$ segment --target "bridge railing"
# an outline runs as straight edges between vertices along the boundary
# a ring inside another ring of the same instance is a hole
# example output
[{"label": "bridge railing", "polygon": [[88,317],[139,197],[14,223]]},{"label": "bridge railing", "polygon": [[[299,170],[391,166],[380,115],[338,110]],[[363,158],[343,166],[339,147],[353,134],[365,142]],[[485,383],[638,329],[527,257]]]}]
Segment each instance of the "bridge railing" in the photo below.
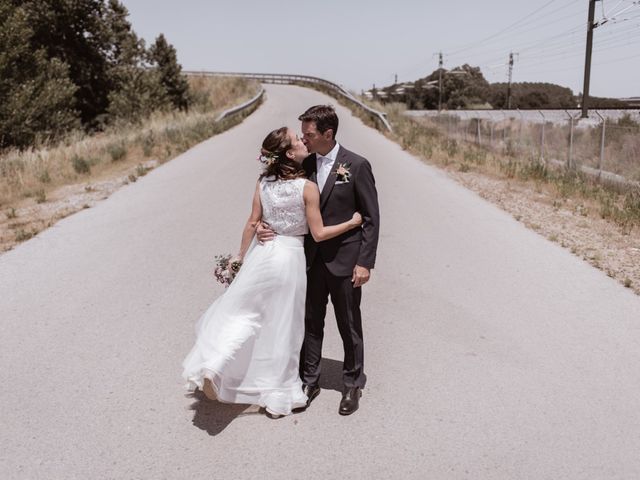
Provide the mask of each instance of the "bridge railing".
[{"label": "bridge railing", "polygon": [[200,71],[183,71],[184,75],[203,76],[238,77],[257,80],[263,83],[282,84],[318,85],[327,88],[336,94],[356,105],[363,110],[373,118],[381,123],[388,131],[393,131],[384,113],[373,109],[362,102],[341,86],[328,80],[313,76],[289,74],[255,73],[237,72],[222,72]]},{"label": "bridge railing", "polygon": [[224,111],[216,118],[216,122],[220,121],[227,117],[244,110],[252,107],[261,100],[265,92],[263,88],[260,88],[260,90],[254,97],[247,101],[239,105],[233,107]]}]

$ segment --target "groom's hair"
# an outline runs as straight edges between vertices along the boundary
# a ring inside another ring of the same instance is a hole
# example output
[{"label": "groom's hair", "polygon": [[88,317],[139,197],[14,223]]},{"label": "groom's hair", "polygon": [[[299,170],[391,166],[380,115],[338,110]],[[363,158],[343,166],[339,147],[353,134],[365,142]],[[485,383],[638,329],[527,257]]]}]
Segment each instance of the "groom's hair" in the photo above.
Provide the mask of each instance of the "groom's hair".
[{"label": "groom's hair", "polygon": [[332,105],[317,105],[311,107],[297,118],[301,121],[311,121],[315,122],[316,128],[321,133],[325,133],[328,129],[332,129],[333,135],[333,139],[335,139],[338,131],[338,117]]}]

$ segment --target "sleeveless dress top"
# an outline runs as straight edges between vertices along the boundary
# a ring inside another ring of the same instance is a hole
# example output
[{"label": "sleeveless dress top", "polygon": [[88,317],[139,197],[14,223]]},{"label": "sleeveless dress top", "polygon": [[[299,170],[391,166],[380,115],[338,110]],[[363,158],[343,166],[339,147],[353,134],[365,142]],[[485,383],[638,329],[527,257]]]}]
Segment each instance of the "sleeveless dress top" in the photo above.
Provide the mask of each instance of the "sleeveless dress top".
[{"label": "sleeveless dress top", "polygon": [[302,236],[309,232],[306,218],[303,194],[306,179],[302,178],[291,180],[273,180],[273,178],[266,177],[260,181],[260,195],[263,212],[263,219],[277,234],[287,236]]}]

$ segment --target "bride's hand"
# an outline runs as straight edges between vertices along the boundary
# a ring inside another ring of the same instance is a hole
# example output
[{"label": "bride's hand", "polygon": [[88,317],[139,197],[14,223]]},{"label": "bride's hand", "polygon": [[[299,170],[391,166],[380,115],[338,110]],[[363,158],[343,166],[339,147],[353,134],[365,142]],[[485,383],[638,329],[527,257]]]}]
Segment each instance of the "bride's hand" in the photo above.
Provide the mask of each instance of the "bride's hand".
[{"label": "bride's hand", "polygon": [[352,217],[351,222],[354,228],[362,225],[363,221],[361,214],[359,212],[355,212]]},{"label": "bride's hand", "polygon": [[227,265],[227,268],[231,271],[235,271],[235,272],[239,271],[240,267],[241,266],[243,262],[243,258],[242,256],[238,254],[230,259]]}]

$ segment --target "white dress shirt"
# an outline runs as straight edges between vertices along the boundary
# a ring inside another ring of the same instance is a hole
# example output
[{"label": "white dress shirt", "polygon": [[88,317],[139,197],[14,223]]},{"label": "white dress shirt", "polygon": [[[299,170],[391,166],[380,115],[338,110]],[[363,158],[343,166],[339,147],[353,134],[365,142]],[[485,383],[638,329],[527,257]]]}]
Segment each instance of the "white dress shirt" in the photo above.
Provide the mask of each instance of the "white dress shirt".
[{"label": "white dress shirt", "polygon": [[340,145],[337,142],[333,149],[324,156],[317,153],[316,152],[317,175],[317,183],[321,193],[332,169],[336,159]]}]

